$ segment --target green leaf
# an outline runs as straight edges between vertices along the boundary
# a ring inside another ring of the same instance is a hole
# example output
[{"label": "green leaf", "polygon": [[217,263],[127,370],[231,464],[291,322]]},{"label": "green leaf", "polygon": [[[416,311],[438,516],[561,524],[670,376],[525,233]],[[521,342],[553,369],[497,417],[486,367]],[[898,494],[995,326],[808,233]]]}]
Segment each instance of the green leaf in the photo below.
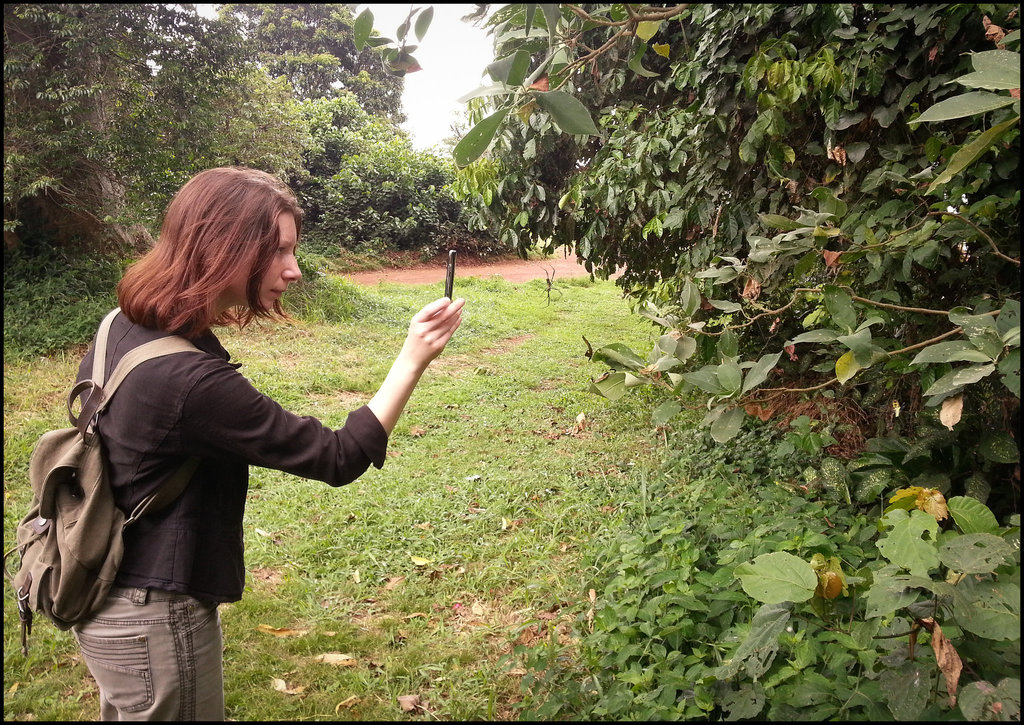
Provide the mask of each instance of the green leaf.
[{"label": "green leaf", "polygon": [[1018,116],[993,127],[982,133],[972,142],[963,146],[953,155],[945,169],[934,179],[925,193],[935,193],[943,186],[985,154],[1008,129],[1019,123],[1020,117]]},{"label": "green leaf", "polygon": [[752,562],[742,564],[734,569],[734,575],[741,580],[742,587],[747,594],[758,601],[768,604],[776,604],[788,601],[799,603],[811,599],[817,584],[817,578],[809,563],[787,552],[775,552],[757,556]]},{"label": "green leaf", "polygon": [[1000,718],[1010,722],[1015,716],[1019,716],[1021,687],[1020,679],[1015,678],[1004,678],[995,686],[984,680],[972,682],[959,690],[957,704],[967,721],[982,721]]},{"label": "green leaf", "polygon": [[515,53],[502,58],[487,66],[486,71],[494,81],[511,86],[522,85],[529,67],[530,55],[527,51],[520,50]]},{"label": "green leaf", "polygon": [[646,43],[656,34],[662,22],[660,21],[642,21],[637,24],[636,33],[635,31],[636,36]]},{"label": "green leaf", "polygon": [[417,40],[421,41],[425,35],[432,21],[434,12],[433,6],[429,6],[421,12],[415,23],[414,30]]},{"label": "green leaf", "polygon": [[600,395],[611,401],[615,401],[621,398],[626,392],[626,375],[622,372],[615,372],[592,383],[590,392]]},{"label": "green leaf", "polygon": [[989,508],[975,498],[967,496],[960,496],[947,499],[947,507],[958,529],[964,534],[981,533],[994,533],[998,531],[998,524],[996,518]]},{"label": "green leaf", "polygon": [[598,134],[598,130],[585,106],[577,99],[569,94],[561,91],[552,91],[548,92],[537,92],[535,97],[539,106],[550,114],[561,131],[565,133],[594,135]]},{"label": "green leaf", "polygon": [[986,460],[1003,464],[1015,463],[1020,460],[1018,444],[1005,432],[995,432],[985,437],[978,446],[978,451]]},{"label": "green leaf", "polygon": [[993,363],[985,365],[978,365],[965,368],[960,368],[949,373],[934,382],[923,394],[927,396],[947,395],[958,390],[963,387],[977,382],[995,371],[996,367]]},{"label": "green leaf", "polygon": [[713,395],[720,395],[725,392],[719,382],[716,365],[709,365],[690,373],[684,373],[682,376],[684,380]]},{"label": "green leaf", "polygon": [[357,51],[361,51],[365,46],[372,31],[374,18],[372,12],[367,8],[362,11],[356,19],[353,26],[353,39]]},{"label": "green leaf", "polygon": [[717,373],[720,385],[727,394],[731,394],[740,390],[742,379],[742,372],[739,366],[735,362],[728,361],[721,364],[717,367]]},{"label": "green leaf", "polygon": [[938,343],[925,348],[918,353],[911,362],[911,364],[940,363],[945,363],[961,361],[976,362],[990,362],[991,358],[966,341],[960,340],[956,341]]},{"label": "green leaf", "polygon": [[919,593],[909,587],[909,577],[898,575],[898,568],[894,565],[888,565],[873,573],[872,583],[866,594],[866,609],[865,616],[869,618],[883,617],[888,618],[898,610],[916,601]]},{"label": "green leaf", "polygon": [[742,407],[738,406],[725,411],[712,423],[710,431],[713,439],[719,443],[724,443],[731,439],[739,432],[746,414]]},{"label": "green leaf", "polygon": [[939,565],[936,543],[939,525],[933,516],[917,509],[908,512],[902,509],[896,509],[883,516],[883,523],[891,528],[887,536],[877,542],[877,549],[888,561],[908,571],[915,576],[927,577],[929,571]]},{"label": "green leaf", "polygon": [[652,423],[657,427],[663,426],[674,416],[682,410],[681,404],[673,400],[667,400],[657,407],[652,415]]},{"label": "green leaf", "polygon": [[759,214],[758,217],[765,225],[786,231],[793,231],[797,229],[803,228],[807,225],[798,222],[787,217],[775,214]]},{"label": "green leaf", "polygon": [[837,340],[840,334],[834,330],[828,329],[818,329],[809,331],[801,334],[791,340],[787,341],[786,345],[808,342],[831,342]]},{"label": "green leaf", "polygon": [[651,71],[643,67],[642,62],[642,58],[648,46],[646,43],[641,43],[629,61],[627,67],[635,73],[643,77],[656,77],[660,74]]},{"label": "green leaf", "polygon": [[630,348],[622,343],[613,343],[596,350],[592,358],[593,362],[604,362],[613,368],[619,370],[626,369],[638,371],[645,367],[645,361]]},{"label": "green leaf", "polygon": [[885,668],[879,678],[879,684],[887,704],[895,719],[899,721],[912,721],[918,718],[928,703],[930,695],[929,676],[919,662],[905,662],[897,668]]},{"label": "green leaf", "polygon": [[995,361],[1002,352],[1003,345],[996,322],[991,315],[972,315],[965,307],[957,307],[950,311],[948,315],[950,322],[963,328],[964,332],[975,347],[988,356],[989,360]]},{"label": "green leaf", "polygon": [[510,111],[510,108],[504,108],[483,119],[470,130],[466,135],[454,148],[453,155],[457,165],[461,167],[469,164],[481,156],[488,148],[501,124]]},{"label": "green leaf", "polygon": [[822,289],[824,296],[824,305],[839,329],[846,328],[848,332],[852,332],[856,324],[856,313],[851,295],[846,290],[834,285],[824,285]]},{"label": "green leaf", "polygon": [[790,604],[771,603],[761,606],[751,621],[747,636],[736,650],[731,658],[720,667],[712,671],[715,677],[722,681],[735,676],[743,666],[749,676],[756,678],[764,674],[772,664],[779,646],[779,637],[785,629],[790,617]]},{"label": "green leaf", "polygon": [[748,372],[744,381],[741,393],[745,394],[752,389],[766,380],[769,373],[776,365],[781,356],[781,353],[763,355]]},{"label": "green leaf", "polygon": [[998,365],[998,369],[1001,375],[1001,379],[1003,383],[1016,397],[1020,398],[1020,348],[1010,351]]},{"label": "green leaf", "polygon": [[541,4],[539,5],[544,15],[550,40],[553,44],[557,35],[557,26],[561,17],[560,9],[558,4]]},{"label": "green leaf", "polygon": [[932,106],[910,123],[933,122],[950,120],[983,113],[1013,104],[1016,99],[983,91],[976,91],[963,94],[940,102]]},{"label": "green leaf", "polygon": [[998,640],[1014,640],[1020,638],[1020,591],[1019,586],[1008,581],[978,580],[967,576],[954,590],[953,611],[957,621],[964,629],[987,639]]},{"label": "green leaf", "polygon": [[991,50],[972,54],[972,62],[975,72],[956,78],[955,82],[970,87],[994,90],[1020,89],[1020,68],[1021,58],[1019,53],[1003,50]]},{"label": "green leaf", "polygon": [[1008,561],[1012,561],[1013,549],[999,537],[989,533],[973,533],[957,536],[947,540],[939,549],[939,557],[942,564],[955,571],[966,574],[984,574],[993,573],[997,567]]},{"label": "green leaf", "polygon": [[862,369],[856,361],[854,352],[851,350],[841,356],[835,363],[835,372],[840,384],[844,384],[853,377]]}]

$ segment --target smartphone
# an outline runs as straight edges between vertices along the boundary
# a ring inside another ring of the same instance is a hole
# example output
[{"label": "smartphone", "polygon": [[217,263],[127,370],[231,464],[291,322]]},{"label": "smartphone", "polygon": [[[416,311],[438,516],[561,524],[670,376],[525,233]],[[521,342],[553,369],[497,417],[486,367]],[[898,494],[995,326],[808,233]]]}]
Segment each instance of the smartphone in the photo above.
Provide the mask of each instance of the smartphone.
[{"label": "smartphone", "polygon": [[446,280],[445,285],[445,297],[452,301],[456,262],[456,250],[449,250],[448,256]]}]

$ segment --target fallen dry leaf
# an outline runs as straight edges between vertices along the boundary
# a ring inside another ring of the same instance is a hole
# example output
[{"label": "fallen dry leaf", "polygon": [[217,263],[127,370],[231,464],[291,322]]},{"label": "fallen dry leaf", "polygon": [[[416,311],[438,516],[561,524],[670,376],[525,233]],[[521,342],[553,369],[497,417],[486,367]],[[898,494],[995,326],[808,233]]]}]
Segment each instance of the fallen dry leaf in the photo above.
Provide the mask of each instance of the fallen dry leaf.
[{"label": "fallen dry leaf", "polygon": [[405,576],[397,576],[395,577],[390,577],[387,583],[384,588],[388,591],[392,591],[399,586],[405,581]]},{"label": "fallen dry leaf", "polygon": [[413,712],[422,708],[422,701],[420,695],[405,695],[396,697],[402,710],[406,712]]},{"label": "fallen dry leaf", "polygon": [[282,638],[287,637],[297,637],[306,635],[310,630],[307,629],[276,628],[266,624],[262,624],[257,627],[257,631],[258,631]]},{"label": "fallen dry leaf", "polygon": [[419,437],[423,436],[427,431],[421,427],[417,426],[411,426],[409,432],[411,436],[415,437]]},{"label": "fallen dry leaf", "polygon": [[410,555],[411,560],[415,565],[419,567],[428,565],[432,563],[432,560],[417,556],[413,555]]},{"label": "fallen dry leaf", "polygon": [[357,660],[349,655],[340,653],[326,653],[312,657],[313,661],[336,666],[356,666]]},{"label": "fallen dry leaf", "polygon": [[474,615],[478,616],[482,616],[484,613],[484,608],[480,603],[476,602],[471,606],[471,610]]},{"label": "fallen dry leaf", "polygon": [[361,578],[360,573],[358,569],[356,569],[353,573],[353,579],[356,584],[361,583]]},{"label": "fallen dry leaf", "polygon": [[415,612],[404,616],[402,620],[410,620],[416,618],[428,618],[428,614],[421,612]]},{"label": "fallen dry leaf", "polygon": [[430,525],[429,521],[424,523],[414,524],[414,527],[419,528],[425,530],[430,530],[433,528],[431,523]]},{"label": "fallen dry leaf", "polygon": [[350,708],[359,703],[361,699],[357,696],[353,695],[338,703],[335,709],[335,712],[338,713],[341,708]]},{"label": "fallen dry leaf", "polygon": [[299,695],[305,690],[305,686],[289,687],[285,681],[285,680],[278,678],[273,678],[273,688],[277,691],[290,695]]}]

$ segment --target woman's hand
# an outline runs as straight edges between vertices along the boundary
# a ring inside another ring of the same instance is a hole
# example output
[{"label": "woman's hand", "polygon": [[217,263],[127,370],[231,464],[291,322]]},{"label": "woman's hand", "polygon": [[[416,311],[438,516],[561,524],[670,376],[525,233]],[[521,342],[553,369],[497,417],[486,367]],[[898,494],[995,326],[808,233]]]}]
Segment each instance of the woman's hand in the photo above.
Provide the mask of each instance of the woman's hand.
[{"label": "woman's hand", "polygon": [[399,358],[405,357],[414,367],[425,369],[444,349],[452,335],[461,323],[461,313],[466,301],[460,298],[453,302],[445,298],[441,298],[423,307],[412,319],[406,340]]},{"label": "woman's hand", "polygon": [[442,352],[452,335],[461,323],[461,312],[466,300],[460,298],[452,302],[444,297],[425,306],[412,319],[404,345],[383,383],[368,405],[389,435],[392,431],[422,374],[430,363]]}]

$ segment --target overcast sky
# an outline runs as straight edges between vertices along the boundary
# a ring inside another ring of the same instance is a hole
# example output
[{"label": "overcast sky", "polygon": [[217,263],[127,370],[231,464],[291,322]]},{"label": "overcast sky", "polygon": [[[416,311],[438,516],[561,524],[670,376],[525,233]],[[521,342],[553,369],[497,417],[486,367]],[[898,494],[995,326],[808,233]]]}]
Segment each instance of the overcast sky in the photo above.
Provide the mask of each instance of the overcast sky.
[{"label": "overcast sky", "polygon": [[[457,99],[481,85],[484,69],[493,60],[492,39],[483,29],[460,21],[461,17],[476,10],[473,4],[435,4],[433,20],[423,40],[413,54],[423,69],[405,76],[403,108],[409,120],[402,127],[411,134],[414,148],[424,151],[451,135],[450,125],[464,107]],[[395,31],[408,14],[411,7],[429,7],[425,4],[392,3],[359,5],[355,15],[368,6],[374,16],[374,27],[385,37],[397,40]],[[415,44],[415,35],[410,31],[411,42]]]},{"label": "overcast sky", "polygon": [[[484,30],[459,19],[475,10],[473,4],[435,4],[433,20],[422,42],[413,54],[423,69],[406,75],[403,98],[403,109],[408,119],[402,127],[411,134],[413,146],[418,150],[427,150],[451,135],[450,126],[464,107],[457,99],[481,85],[484,69],[493,59],[492,40]],[[413,7],[426,8],[430,5],[411,5],[407,3],[364,4],[357,7],[356,16],[368,6],[374,16],[374,27],[385,37],[397,40],[395,31]],[[198,4],[199,13],[216,17],[217,4]],[[408,37],[415,44],[415,35],[411,30]]]}]

